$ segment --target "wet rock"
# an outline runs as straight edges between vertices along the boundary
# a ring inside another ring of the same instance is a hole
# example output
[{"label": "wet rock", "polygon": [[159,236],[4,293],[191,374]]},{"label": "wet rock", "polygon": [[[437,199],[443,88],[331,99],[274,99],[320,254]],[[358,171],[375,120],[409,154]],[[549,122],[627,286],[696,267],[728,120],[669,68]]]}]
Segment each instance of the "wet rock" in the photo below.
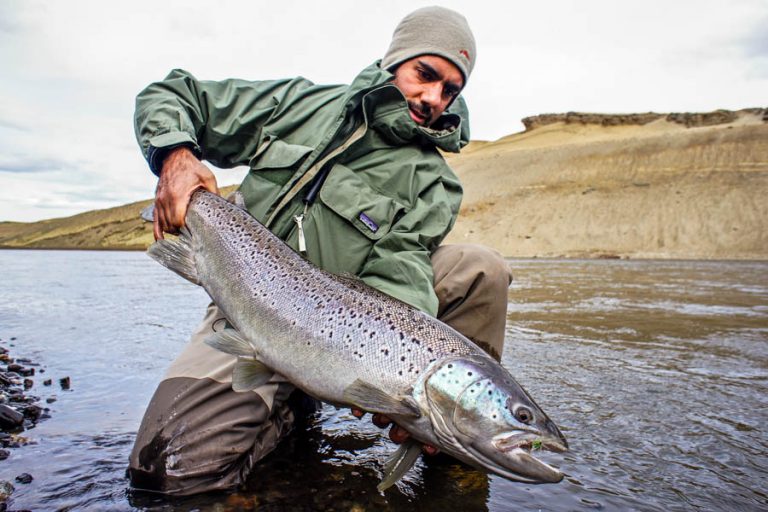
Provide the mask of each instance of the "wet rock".
[{"label": "wet rock", "polygon": [[23,411],[23,415],[27,418],[35,422],[39,419],[43,411],[43,409],[39,406],[33,404],[26,407]]},{"label": "wet rock", "polygon": [[50,404],[55,402],[57,401],[57,397],[53,396],[46,398],[46,403]]},{"label": "wet rock", "polygon": [[33,386],[34,382],[32,379],[27,378],[23,380],[24,389],[29,389]]},{"label": "wet rock", "polygon": [[46,386],[50,386],[52,383],[52,379],[47,379],[43,381],[43,385]]},{"label": "wet rock", "polygon": [[59,379],[59,383],[61,387],[62,390],[69,390],[71,386],[71,380],[69,376]]},{"label": "wet rock", "polygon": [[26,376],[26,377],[34,375],[34,368],[28,368],[17,363],[13,363],[8,365],[8,371],[17,373],[20,376]]},{"label": "wet rock", "polygon": [[4,449],[0,449],[0,461],[7,459],[10,455],[10,453],[9,451]]},{"label": "wet rock", "polygon": [[0,481],[0,502],[5,502],[11,495],[15,489],[11,483],[7,481]]},{"label": "wet rock", "polygon": [[22,425],[24,417],[23,415],[11,407],[0,403],[0,427],[7,429],[17,428]]},{"label": "wet rock", "polygon": [[15,480],[20,483],[23,484],[28,484],[32,482],[33,480],[33,476],[28,473],[21,473],[23,474],[17,476]]},{"label": "wet rock", "polygon": [[10,377],[7,376],[5,372],[4,373],[0,373],[0,385],[4,386],[8,386],[12,385],[12,381],[11,381]]}]

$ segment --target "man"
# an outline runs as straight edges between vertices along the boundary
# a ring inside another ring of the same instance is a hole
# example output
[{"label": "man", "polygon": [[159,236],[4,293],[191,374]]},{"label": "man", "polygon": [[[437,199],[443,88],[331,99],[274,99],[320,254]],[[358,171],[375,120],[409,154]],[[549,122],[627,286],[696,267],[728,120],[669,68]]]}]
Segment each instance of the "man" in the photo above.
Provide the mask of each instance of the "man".
[{"label": "man", "polygon": [[[400,22],[384,59],[363,70],[349,86],[318,86],[304,79],[251,82],[238,80],[205,83],[178,69],[137,97],[136,134],[152,170],[158,175],[154,230],[156,239],[180,230],[190,196],[198,187],[217,192],[216,179],[199,157],[225,168],[245,164],[252,168],[240,187],[249,212],[316,265],[335,273],[354,273],[370,285],[445,321],[497,357],[502,353],[507,289],[512,278],[505,263],[495,252],[477,246],[438,246],[455,222],[461,199],[461,186],[437,149],[456,152],[468,142],[465,104],[460,95],[475,63],[475,42],[465,19],[454,11],[433,6],[415,11]],[[202,341],[210,332],[223,328],[226,318],[211,304],[203,322],[161,382],[144,416],[130,460],[129,474],[134,487],[181,495],[231,487],[241,483],[254,465],[289,432],[296,416],[288,400],[294,388],[279,376],[252,392],[235,392],[230,388],[234,358],[206,346]],[[390,435],[399,442],[408,434],[395,427]],[[379,416],[373,421],[384,426],[388,420]]]}]

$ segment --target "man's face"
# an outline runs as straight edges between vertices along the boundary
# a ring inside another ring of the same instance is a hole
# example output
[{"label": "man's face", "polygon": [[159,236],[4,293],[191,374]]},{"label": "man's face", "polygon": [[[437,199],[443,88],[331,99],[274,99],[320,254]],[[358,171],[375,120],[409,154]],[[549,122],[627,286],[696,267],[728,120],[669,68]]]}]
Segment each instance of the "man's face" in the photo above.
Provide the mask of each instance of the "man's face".
[{"label": "man's face", "polygon": [[395,78],[393,82],[403,94],[407,101],[411,118],[418,124],[422,126],[431,126],[459,94],[464,84],[463,76],[457,67],[445,58],[432,55],[422,55],[406,61],[401,64],[395,72]]}]

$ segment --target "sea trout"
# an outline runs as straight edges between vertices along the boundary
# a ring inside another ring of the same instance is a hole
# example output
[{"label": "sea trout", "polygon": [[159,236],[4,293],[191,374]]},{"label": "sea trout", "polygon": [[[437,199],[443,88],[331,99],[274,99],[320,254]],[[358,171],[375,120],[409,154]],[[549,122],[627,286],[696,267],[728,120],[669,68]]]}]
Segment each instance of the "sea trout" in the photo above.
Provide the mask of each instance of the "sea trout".
[{"label": "sea trout", "polygon": [[149,255],[165,266],[202,287],[225,314],[232,326],[207,341],[211,346],[238,357],[233,376],[233,388],[238,391],[256,389],[276,371],[311,396],[331,404],[384,414],[409,431],[413,440],[402,444],[385,466],[380,491],[392,485],[417,461],[421,443],[428,443],[466,463],[513,480],[536,483],[561,481],[563,473],[531,455],[531,448],[565,452],[568,445],[562,433],[506,369],[462,335],[437,319],[368,286],[354,276],[340,276],[323,271],[304,259],[243,209],[213,194],[200,190],[193,194],[179,239],[161,240],[150,246]]}]

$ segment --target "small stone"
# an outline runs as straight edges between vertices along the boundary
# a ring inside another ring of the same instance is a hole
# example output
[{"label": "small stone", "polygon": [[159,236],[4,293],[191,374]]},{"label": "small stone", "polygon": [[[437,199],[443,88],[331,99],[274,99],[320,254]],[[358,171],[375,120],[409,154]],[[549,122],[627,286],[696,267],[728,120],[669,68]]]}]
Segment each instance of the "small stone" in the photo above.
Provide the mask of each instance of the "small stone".
[{"label": "small stone", "polygon": [[24,418],[23,414],[20,413],[14,409],[4,404],[0,404],[0,426],[4,428],[15,428],[19,427],[22,423]]},{"label": "small stone", "polygon": [[6,501],[15,490],[14,486],[8,481],[0,481],[0,501]]},{"label": "small stone", "polygon": [[28,418],[33,421],[37,421],[40,417],[42,413],[42,407],[35,405],[30,405],[25,408],[23,412],[24,416]]},{"label": "small stone", "polygon": [[26,378],[23,380],[24,389],[29,389],[33,386],[34,382],[32,379]]},{"label": "small stone", "polygon": [[20,364],[16,363],[8,364],[8,371],[17,373],[20,376],[26,376],[26,377],[34,375],[35,371],[34,368],[29,368],[25,367]]},{"label": "small stone", "polygon": [[10,455],[10,453],[9,451],[4,449],[0,449],[0,461],[3,460],[7,459]]},{"label": "small stone", "polygon": [[54,396],[51,396],[46,399],[46,403],[50,404],[56,402],[57,400],[58,399]]},{"label": "small stone", "polygon": [[52,383],[52,379],[47,379],[43,381],[43,385],[46,386],[50,386]]},{"label": "small stone", "polygon": [[23,484],[27,484],[31,483],[33,480],[33,476],[27,473],[22,473],[21,475],[17,476],[15,480],[20,483]]},{"label": "small stone", "polygon": [[69,376],[59,379],[59,382],[62,390],[69,390],[71,385],[71,380]]}]

